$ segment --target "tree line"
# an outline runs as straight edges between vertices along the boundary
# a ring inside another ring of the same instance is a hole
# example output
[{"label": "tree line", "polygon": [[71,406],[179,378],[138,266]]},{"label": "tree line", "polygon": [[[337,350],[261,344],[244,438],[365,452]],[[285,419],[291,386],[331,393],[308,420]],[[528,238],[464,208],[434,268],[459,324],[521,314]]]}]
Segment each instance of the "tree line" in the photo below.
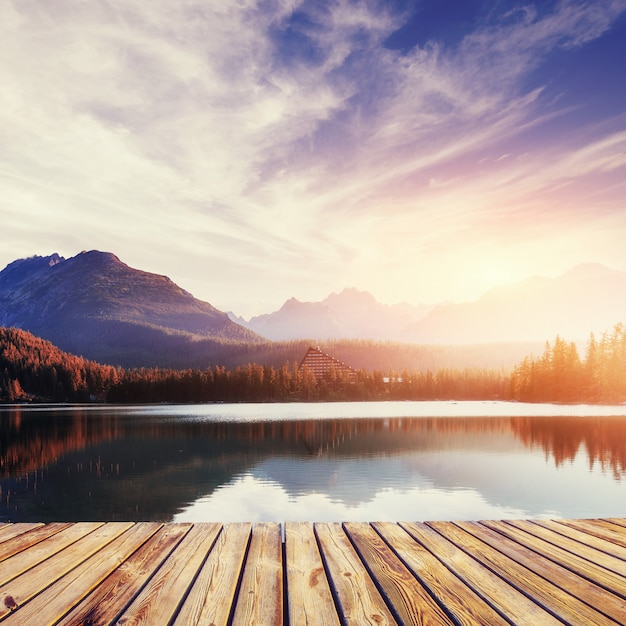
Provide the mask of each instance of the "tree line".
[{"label": "tree line", "polygon": [[[580,358],[576,345],[557,337],[552,344],[547,343],[540,357],[526,356],[514,369],[473,367],[449,368],[358,369],[354,378],[332,368],[319,380],[296,360],[286,361],[281,365],[252,363],[227,368],[221,364],[200,369],[165,369],[155,368],[127,369],[101,364],[63,352],[50,343],[19,329],[0,328],[0,401],[11,402],[29,400],[65,401],[74,402],[97,401],[140,403],[167,402],[257,402],[371,400],[512,400],[530,402],[626,402],[626,329],[621,323],[597,340],[591,334],[584,359]],[[364,345],[355,341],[354,350],[362,353]],[[343,358],[346,354],[339,351],[333,355]]]},{"label": "tree line", "polygon": [[526,357],[511,373],[511,399],[530,402],[548,401],[561,402],[617,403],[626,401],[626,327],[620,322],[611,331],[604,332],[598,341],[592,333],[587,344],[585,356],[581,359],[575,343],[566,341],[558,336],[552,344],[547,343],[543,354],[538,357]]},{"label": "tree line", "polygon": [[381,371],[359,370],[354,378],[338,370],[330,370],[326,376],[317,379],[309,369],[299,367],[296,362],[277,367],[254,364],[237,367],[231,370],[222,367],[208,368],[204,370],[139,370],[126,373],[120,382],[109,390],[107,401],[119,403],[128,402],[152,403],[157,402],[273,402],[296,401],[359,401],[392,399],[396,400],[473,399],[507,399],[510,379],[504,372],[475,369],[453,370],[443,369],[432,373],[405,370],[384,375]]}]

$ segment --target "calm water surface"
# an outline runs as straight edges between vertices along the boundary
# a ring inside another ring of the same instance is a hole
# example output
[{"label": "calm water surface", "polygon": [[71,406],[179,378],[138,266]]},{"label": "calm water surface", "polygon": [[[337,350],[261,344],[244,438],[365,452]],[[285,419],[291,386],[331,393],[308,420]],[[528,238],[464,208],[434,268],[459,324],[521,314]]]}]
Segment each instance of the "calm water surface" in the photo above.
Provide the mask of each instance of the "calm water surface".
[{"label": "calm water surface", "polygon": [[481,402],[391,402],[383,403],[271,404],[112,407],[108,406],[0,407],[0,521],[107,520],[215,521],[305,520],[322,521],[473,519],[524,517],[626,517],[626,407],[566,406]]}]

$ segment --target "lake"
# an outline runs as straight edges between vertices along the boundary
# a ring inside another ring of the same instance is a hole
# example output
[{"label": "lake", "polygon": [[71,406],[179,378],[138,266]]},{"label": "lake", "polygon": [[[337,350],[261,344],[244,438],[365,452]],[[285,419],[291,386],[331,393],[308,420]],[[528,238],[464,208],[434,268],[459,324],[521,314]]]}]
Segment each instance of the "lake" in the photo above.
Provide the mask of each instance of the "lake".
[{"label": "lake", "polygon": [[343,521],[374,521],[565,517],[626,517],[626,406],[572,406],[490,402],[374,402],[368,403],[252,404],[172,406],[0,406],[0,521],[158,520],[163,521]]}]

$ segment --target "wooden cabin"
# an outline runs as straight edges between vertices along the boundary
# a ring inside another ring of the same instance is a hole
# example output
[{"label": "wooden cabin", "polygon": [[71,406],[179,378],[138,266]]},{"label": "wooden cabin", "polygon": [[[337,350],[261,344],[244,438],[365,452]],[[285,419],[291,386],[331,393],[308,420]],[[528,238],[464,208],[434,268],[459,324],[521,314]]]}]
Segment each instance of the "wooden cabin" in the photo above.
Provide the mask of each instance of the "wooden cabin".
[{"label": "wooden cabin", "polygon": [[351,382],[356,382],[357,372],[352,368],[341,361],[321,351],[319,348],[310,347],[300,363],[299,370],[306,368],[313,373],[317,381],[328,378],[333,370],[339,374],[343,375]]}]

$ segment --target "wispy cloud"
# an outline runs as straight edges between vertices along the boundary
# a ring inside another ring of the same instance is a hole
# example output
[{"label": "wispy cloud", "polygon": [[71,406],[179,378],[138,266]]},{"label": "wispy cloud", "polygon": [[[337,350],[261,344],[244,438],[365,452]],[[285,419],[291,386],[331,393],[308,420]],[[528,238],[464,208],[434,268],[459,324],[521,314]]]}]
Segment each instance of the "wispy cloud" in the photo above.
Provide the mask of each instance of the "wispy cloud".
[{"label": "wispy cloud", "polygon": [[[0,5],[0,187],[4,261],[29,253],[48,253],[62,240],[72,253],[86,246],[114,250],[131,264],[168,273],[209,300],[244,301],[237,293],[243,288],[259,302],[274,289],[273,300],[293,294],[297,284],[310,286],[311,298],[356,281],[368,271],[374,292],[390,281],[376,269],[399,264],[397,283],[405,280],[430,252],[498,213],[506,222],[505,198],[513,214],[534,203],[531,198],[556,187],[568,176],[590,181],[597,174],[624,172],[624,122],[617,120],[600,135],[556,136],[551,146],[542,143],[537,129],[564,114],[573,103],[548,102],[541,84],[529,78],[552,51],[579,49],[605,34],[626,9],[624,0],[588,2],[563,1],[541,12],[531,4],[505,12],[495,10],[454,46],[436,39],[406,51],[388,49],[384,41],[405,23],[409,13],[393,2],[358,0],[177,1],[99,0],[94,2],[17,0]],[[208,276],[194,269],[209,265],[220,269]],[[256,270],[275,279],[246,278]],[[401,287],[380,295],[394,297]]]}]

